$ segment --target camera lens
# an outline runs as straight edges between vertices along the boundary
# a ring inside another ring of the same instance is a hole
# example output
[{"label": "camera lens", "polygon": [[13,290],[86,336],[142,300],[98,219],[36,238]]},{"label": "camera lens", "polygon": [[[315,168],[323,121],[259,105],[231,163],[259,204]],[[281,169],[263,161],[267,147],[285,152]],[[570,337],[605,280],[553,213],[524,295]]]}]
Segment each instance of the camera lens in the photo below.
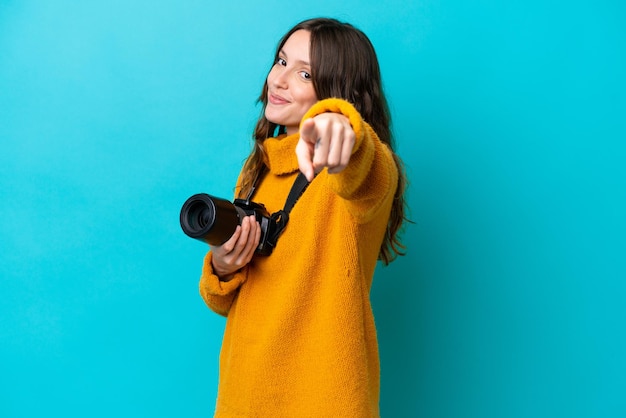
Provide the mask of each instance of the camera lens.
[{"label": "camera lens", "polygon": [[209,224],[213,222],[214,218],[214,207],[211,205],[207,205],[203,202],[194,202],[189,209],[188,219],[190,225],[192,229],[197,230],[206,228]]},{"label": "camera lens", "polygon": [[233,204],[223,199],[213,197],[207,194],[198,194],[189,198],[184,204],[180,213],[180,223],[185,234],[192,238],[198,239],[212,245],[220,245],[227,241],[233,234],[239,222],[238,212]]}]

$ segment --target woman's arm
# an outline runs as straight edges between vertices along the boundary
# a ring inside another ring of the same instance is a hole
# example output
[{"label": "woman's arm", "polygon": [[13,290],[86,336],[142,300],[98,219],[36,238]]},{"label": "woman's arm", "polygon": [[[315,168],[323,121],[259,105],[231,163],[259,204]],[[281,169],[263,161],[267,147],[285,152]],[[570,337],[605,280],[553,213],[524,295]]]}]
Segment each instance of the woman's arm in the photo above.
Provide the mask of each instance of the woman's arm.
[{"label": "woman's arm", "polygon": [[398,170],[389,147],[380,140],[375,132],[362,118],[354,106],[345,100],[332,98],[319,101],[304,115],[301,123],[300,140],[296,149],[300,170],[308,176],[313,172],[320,172],[325,166],[328,170],[329,184],[338,195],[342,197],[351,213],[362,222],[366,222],[377,214],[378,209],[385,206],[393,199],[398,179]]},{"label": "woman's arm", "polygon": [[208,307],[220,315],[227,316],[238,289],[247,277],[247,265],[251,260],[258,245],[261,233],[260,227],[253,215],[244,218],[231,238],[220,246],[213,246],[205,258],[202,274],[199,286],[200,293]]}]

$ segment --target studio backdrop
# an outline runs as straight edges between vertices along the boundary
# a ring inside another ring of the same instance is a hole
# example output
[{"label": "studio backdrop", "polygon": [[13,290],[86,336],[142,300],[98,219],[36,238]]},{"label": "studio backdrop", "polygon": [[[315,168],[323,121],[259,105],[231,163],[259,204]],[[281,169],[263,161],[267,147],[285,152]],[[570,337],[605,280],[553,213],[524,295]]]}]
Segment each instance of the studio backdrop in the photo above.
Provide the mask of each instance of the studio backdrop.
[{"label": "studio backdrop", "polygon": [[239,170],[250,149],[252,129],[260,108],[256,102],[280,37],[294,24],[309,17],[329,16],[352,23],[367,33],[377,50],[392,114],[397,149],[406,164],[411,223],[405,228],[406,255],[387,267],[378,266],[371,295],[378,330],[382,369],[381,411],[384,417],[466,418],[617,417],[626,416],[626,219],[626,29],[626,3],[615,0],[498,1],[424,0],[284,2],[280,1],[132,0],[1,0],[0,5],[0,417],[211,417],[217,391],[219,350],[225,321],[207,309],[197,291],[205,245],[182,234],[178,212],[189,195],[204,192],[230,199]]}]

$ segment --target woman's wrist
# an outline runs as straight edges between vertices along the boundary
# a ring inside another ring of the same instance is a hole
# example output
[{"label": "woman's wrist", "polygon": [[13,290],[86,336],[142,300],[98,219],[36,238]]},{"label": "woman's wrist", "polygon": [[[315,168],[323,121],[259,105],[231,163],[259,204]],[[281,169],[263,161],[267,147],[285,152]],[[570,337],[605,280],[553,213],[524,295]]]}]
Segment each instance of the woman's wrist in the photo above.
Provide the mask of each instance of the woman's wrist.
[{"label": "woman's wrist", "polygon": [[231,272],[221,271],[215,266],[214,259],[212,259],[211,262],[211,266],[213,270],[213,274],[216,275],[221,282],[227,282],[231,281],[234,277],[236,272]]}]

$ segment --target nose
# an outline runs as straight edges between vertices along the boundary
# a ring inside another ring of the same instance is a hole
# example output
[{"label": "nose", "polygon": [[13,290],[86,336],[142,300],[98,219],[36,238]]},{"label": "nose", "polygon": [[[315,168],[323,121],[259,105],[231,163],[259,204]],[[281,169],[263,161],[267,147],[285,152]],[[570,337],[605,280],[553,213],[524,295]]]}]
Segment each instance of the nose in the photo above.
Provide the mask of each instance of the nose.
[{"label": "nose", "polygon": [[279,66],[275,66],[270,72],[268,78],[268,82],[272,87],[285,89],[288,85],[287,78],[287,73],[284,69]]}]

